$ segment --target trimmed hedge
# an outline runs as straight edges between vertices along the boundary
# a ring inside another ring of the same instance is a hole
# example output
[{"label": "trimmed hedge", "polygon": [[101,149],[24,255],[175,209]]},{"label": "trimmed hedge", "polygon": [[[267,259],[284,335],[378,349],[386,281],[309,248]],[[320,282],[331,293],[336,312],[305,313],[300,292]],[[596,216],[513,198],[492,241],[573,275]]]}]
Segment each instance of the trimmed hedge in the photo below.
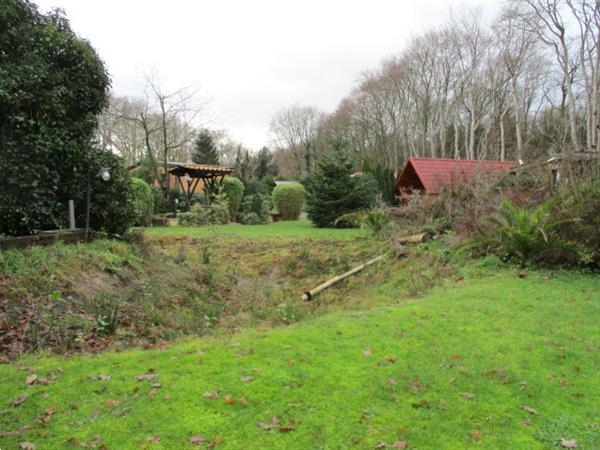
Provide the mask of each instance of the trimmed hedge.
[{"label": "trimmed hedge", "polygon": [[299,183],[290,183],[276,186],[272,194],[272,199],[274,207],[278,210],[283,220],[298,220],[304,206],[305,196],[306,192],[303,185]]}]

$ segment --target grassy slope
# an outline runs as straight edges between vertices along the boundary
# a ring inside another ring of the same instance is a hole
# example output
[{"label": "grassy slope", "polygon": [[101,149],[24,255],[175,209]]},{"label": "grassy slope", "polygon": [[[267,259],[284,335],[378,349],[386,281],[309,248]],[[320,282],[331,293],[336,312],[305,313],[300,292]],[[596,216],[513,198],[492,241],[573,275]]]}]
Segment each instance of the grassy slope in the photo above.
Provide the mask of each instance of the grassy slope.
[{"label": "grassy slope", "polygon": [[[406,440],[411,448],[552,448],[560,438],[576,439],[580,448],[599,448],[600,338],[598,332],[600,280],[593,276],[560,274],[548,280],[535,271],[522,280],[506,268],[491,276],[474,276],[454,285],[438,289],[423,299],[398,300],[394,279],[370,294],[388,306],[334,313],[301,324],[269,330],[246,331],[230,337],[208,338],[179,343],[163,350],[133,351],[63,359],[28,357],[18,363],[21,367],[33,366],[37,375],[58,378],[47,386],[26,386],[25,379],[30,373],[13,365],[0,366],[0,402],[5,409],[0,415],[0,430],[13,430],[30,423],[33,428],[21,437],[0,438],[0,448],[15,448],[18,442],[29,441],[44,449],[63,448],[71,437],[89,442],[98,434],[109,448],[188,448],[188,438],[194,434],[219,443],[218,448],[373,448],[379,443]],[[137,382],[133,377],[154,370],[162,386],[153,392],[150,381]],[[293,431],[259,429],[256,422],[269,422],[273,416]],[[45,426],[35,420],[50,406],[58,410]],[[26,392],[30,397],[19,407],[8,406],[11,399]],[[248,405],[224,403],[225,395],[247,398]],[[111,381],[90,381],[90,375],[109,374]],[[219,391],[217,401],[201,397],[206,391]],[[161,437],[157,444],[146,441],[151,434]],[[523,404],[537,410],[536,416],[523,410]],[[476,394],[472,400],[460,395],[461,391]],[[241,382],[243,376],[254,376],[254,381]],[[530,418],[532,425],[521,423]]]}]

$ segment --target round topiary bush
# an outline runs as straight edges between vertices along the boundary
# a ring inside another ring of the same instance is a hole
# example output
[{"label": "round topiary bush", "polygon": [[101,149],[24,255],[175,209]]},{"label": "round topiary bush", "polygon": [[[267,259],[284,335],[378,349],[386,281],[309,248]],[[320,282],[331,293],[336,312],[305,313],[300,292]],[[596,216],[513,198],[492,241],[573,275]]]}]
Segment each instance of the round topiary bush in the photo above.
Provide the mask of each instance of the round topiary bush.
[{"label": "round topiary bush", "polygon": [[132,197],[135,213],[135,225],[142,226],[151,226],[152,217],[154,210],[154,194],[150,186],[143,180],[139,178],[132,178]]},{"label": "round topiary bush", "polygon": [[239,178],[235,177],[228,177],[230,176],[224,178],[222,188],[225,195],[227,199],[229,206],[230,218],[233,220],[236,216],[239,210],[243,196],[244,192],[244,184]]},{"label": "round topiary bush", "polygon": [[299,183],[288,183],[276,186],[272,194],[272,199],[274,207],[278,210],[281,215],[282,220],[297,220],[303,210],[305,198],[305,190],[303,185]]}]

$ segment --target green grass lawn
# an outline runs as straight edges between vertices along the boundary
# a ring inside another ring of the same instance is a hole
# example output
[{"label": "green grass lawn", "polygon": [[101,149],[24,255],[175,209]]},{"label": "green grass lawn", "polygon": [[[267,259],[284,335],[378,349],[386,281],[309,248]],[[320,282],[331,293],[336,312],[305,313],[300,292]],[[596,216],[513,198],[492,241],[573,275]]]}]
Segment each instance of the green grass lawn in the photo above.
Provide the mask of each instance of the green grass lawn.
[{"label": "green grass lawn", "polygon": [[[450,281],[421,299],[398,299],[395,279],[370,292],[379,306],[332,313],[287,327],[248,330],[232,335],[183,341],[161,349],[71,357],[27,357],[15,363],[0,365],[0,449],[13,449],[23,442],[35,443],[38,449],[61,449],[94,443],[112,449],[156,448],[291,449],[396,448],[462,449],[467,448],[512,449],[559,448],[560,439],[575,440],[581,449],[600,448],[600,279],[594,275],[529,273],[523,278],[513,269],[480,269],[461,281]],[[26,385],[26,379],[34,374],[46,384]],[[147,373],[156,378],[139,382],[134,377]],[[24,394],[28,397],[17,407],[10,402]],[[200,435],[204,441],[194,447],[189,439]],[[91,379],[100,375],[111,377],[105,381]],[[288,224],[272,225],[286,230]],[[18,437],[6,432],[22,432]]]},{"label": "green grass lawn", "polygon": [[284,221],[263,225],[254,225],[252,226],[237,224],[194,227],[182,227],[178,226],[170,227],[155,227],[146,229],[147,234],[151,236],[161,237],[180,236],[198,237],[214,235],[223,236],[236,236],[250,238],[274,238],[278,239],[287,238],[337,239],[354,239],[357,237],[366,235],[366,231],[355,229],[332,229],[316,228],[309,220],[301,220],[299,221]]}]

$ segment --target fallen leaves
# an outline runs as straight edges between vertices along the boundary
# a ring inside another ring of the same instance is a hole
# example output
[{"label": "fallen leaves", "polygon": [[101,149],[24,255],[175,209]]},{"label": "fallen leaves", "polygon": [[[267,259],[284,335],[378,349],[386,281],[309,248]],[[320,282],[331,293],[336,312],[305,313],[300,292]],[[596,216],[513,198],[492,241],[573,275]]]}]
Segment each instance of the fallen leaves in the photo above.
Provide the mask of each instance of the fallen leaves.
[{"label": "fallen leaves", "polygon": [[110,381],[111,379],[112,378],[108,375],[104,374],[98,374],[100,375],[90,377],[90,380],[95,381]]},{"label": "fallen leaves", "polygon": [[13,399],[10,403],[10,404],[14,406],[18,406],[22,404],[28,397],[28,395],[26,394],[24,394]]},{"label": "fallen leaves", "polygon": [[251,376],[245,376],[240,378],[240,382],[250,382],[255,380],[255,378]]},{"label": "fallen leaves", "polygon": [[475,398],[476,394],[469,392],[460,392],[459,394],[463,397],[469,399],[473,399]]},{"label": "fallen leaves", "polygon": [[32,443],[28,442],[23,442],[19,444],[19,447],[24,450],[34,450],[36,449],[36,445]]},{"label": "fallen leaves", "polygon": [[406,449],[408,448],[408,444],[407,441],[401,440],[403,441],[395,441],[392,446],[392,448],[401,449]]},{"label": "fallen leaves", "polygon": [[145,374],[136,376],[135,379],[138,381],[150,381],[156,379],[160,375],[152,373],[150,374]]},{"label": "fallen leaves", "polygon": [[378,362],[377,365],[380,366],[395,364],[397,360],[395,359],[397,358],[390,357]]},{"label": "fallen leaves", "polygon": [[204,438],[202,436],[198,435],[194,436],[191,436],[189,439],[190,444],[195,445],[199,445],[203,443],[204,442]]},{"label": "fallen leaves", "polygon": [[283,433],[287,433],[293,431],[294,429],[291,423],[284,425],[285,424],[280,424],[280,420],[276,417],[272,417],[270,423],[261,422],[257,422],[257,428],[264,430],[272,430],[276,429]]},{"label": "fallen leaves", "polygon": [[533,415],[537,415],[538,414],[537,410],[531,407],[526,405],[522,405],[521,408],[522,409],[527,412]]},{"label": "fallen leaves", "polygon": [[147,437],[147,441],[151,443],[158,443],[160,441],[160,437],[157,435],[152,435]]},{"label": "fallen leaves", "polygon": [[365,356],[369,356],[373,353],[372,349],[368,348],[366,349],[364,349],[362,353],[364,357]]},{"label": "fallen leaves", "polygon": [[482,433],[478,431],[473,431],[469,433],[472,439],[477,440],[475,441],[480,441],[482,438]]},{"label": "fallen leaves", "polygon": [[202,397],[207,399],[214,400],[219,398],[219,393],[215,391],[210,391],[208,392],[204,392],[202,395]]},{"label": "fallen leaves", "polygon": [[522,422],[524,425],[531,426],[533,423],[531,419],[527,418],[525,419],[523,419]]},{"label": "fallen leaves", "polygon": [[560,443],[561,447],[566,448],[570,448],[570,449],[574,448],[578,448],[578,444],[577,444],[576,440],[573,439],[569,440],[565,439],[561,439]]},{"label": "fallen leaves", "polygon": [[230,395],[226,395],[224,398],[224,402],[227,404],[234,404],[236,400],[234,396]]},{"label": "fallen leaves", "polygon": [[56,408],[50,407],[43,414],[37,418],[40,423],[47,423],[49,422],[56,411]]},{"label": "fallen leaves", "polygon": [[34,385],[38,380],[38,376],[34,374],[29,376],[28,376],[25,381],[27,385]]},{"label": "fallen leaves", "polygon": [[240,404],[245,407],[248,406],[248,402],[249,403],[247,399],[243,397],[241,397],[239,401]]}]

